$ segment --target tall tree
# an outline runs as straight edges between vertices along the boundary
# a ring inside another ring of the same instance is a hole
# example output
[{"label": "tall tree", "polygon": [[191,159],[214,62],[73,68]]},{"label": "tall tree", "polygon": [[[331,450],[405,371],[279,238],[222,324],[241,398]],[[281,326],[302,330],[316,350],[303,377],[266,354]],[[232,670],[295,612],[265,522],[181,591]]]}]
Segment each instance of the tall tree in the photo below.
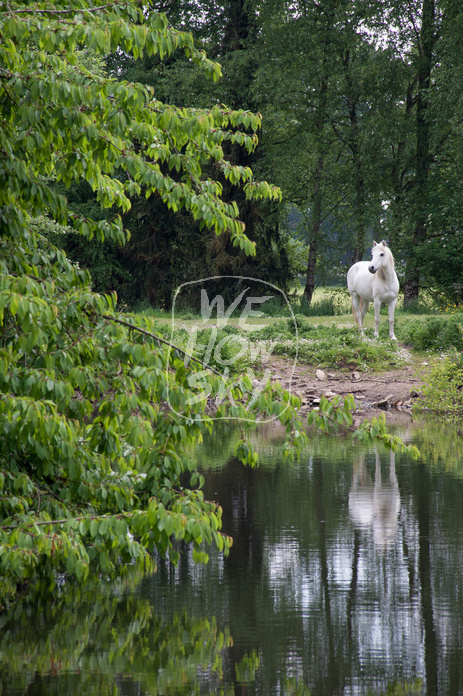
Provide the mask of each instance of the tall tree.
[{"label": "tall tree", "polygon": [[318,78],[316,86],[316,98],[314,124],[314,134],[316,144],[315,167],[313,173],[313,180],[311,202],[311,227],[309,237],[309,253],[306,277],[305,295],[310,305],[315,287],[315,273],[320,230],[322,219],[323,190],[322,190],[326,156],[328,147],[326,133],[327,122],[329,78],[331,73],[329,64],[331,56],[330,51],[333,39],[333,33],[335,21],[335,3],[331,3],[326,11],[320,12],[320,16],[316,18],[315,24],[321,28],[320,35],[320,52],[318,70]]},{"label": "tall tree", "polygon": [[381,196],[384,161],[383,143],[378,132],[381,112],[390,111],[390,106],[385,98],[385,93],[390,93],[391,70],[383,51],[373,44],[363,28],[366,13],[363,4],[353,3],[337,28],[340,34],[338,62],[340,66],[339,97],[337,108],[331,115],[331,123],[338,139],[340,150],[338,166],[344,161],[344,174],[347,180],[343,187],[345,198],[339,209],[338,220],[341,215],[350,227],[350,247],[349,262],[354,263],[361,260],[373,235],[380,234]]},{"label": "tall tree", "polygon": [[[430,121],[429,106],[429,93],[431,86],[431,78],[436,56],[436,46],[438,38],[438,28],[436,24],[436,9],[435,0],[423,0],[419,12],[421,19],[421,24],[416,36],[417,58],[416,122],[416,167],[413,215],[413,226],[412,249],[419,247],[426,239],[428,228],[427,222],[429,214],[428,204],[429,196],[429,180],[432,157],[431,148],[431,139],[432,125]],[[404,290],[404,304],[408,305],[418,299],[420,280],[420,272],[416,257],[412,252],[408,257]]]},{"label": "tall tree", "polygon": [[335,55],[337,41],[336,22],[343,3],[335,0],[326,3],[316,4],[304,2],[290,3],[269,3],[262,7],[260,18],[263,28],[260,36],[259,67],[255,87],[256,99],[264,114],[265,127],[263,140],[268,170],[273,172],[283,189],[285,197],[308,215],[308,231],[309,255],[306,273],[305,296],[311,301],[315,285],[315,271],[323,219],[334,201],[329,194],[332,183],[333,143],[334,137],[330,127],[329,114],[333,108],[334,86],[336,82]]},{"label": "tall tree", "polygon": [[[273,178],[282,188],[284,197],[299,208],[307,217],[309,249],[305,293],[309,302],[313,294],[317,265],[321,259],[332,268],[361,259],[374,232],[380,234],[385,172],[385,139],[377,137],[384,115],[394,107],[389,82],[394,82],[393,67],[389,66],[387,53],[373,41],[371,33],[366,30],[370,7],[362,3],[334,1],[327,3],[298,2],[283,8],[281,3],[266,3],[262,11],[262,23],[260,63],[256,84],[257,102],[264,114],[264,159]],[[337,250],[337,265],[329,255],[330,249]]]}]

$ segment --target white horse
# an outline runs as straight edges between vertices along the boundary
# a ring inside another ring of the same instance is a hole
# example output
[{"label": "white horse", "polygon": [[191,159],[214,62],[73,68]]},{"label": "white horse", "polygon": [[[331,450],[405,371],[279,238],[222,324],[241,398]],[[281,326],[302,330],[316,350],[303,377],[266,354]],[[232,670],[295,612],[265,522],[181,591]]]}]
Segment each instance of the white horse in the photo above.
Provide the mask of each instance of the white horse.
[{"label": "white horse", "polygon": [[401,504],[399,489],[395,469],[395,455],[391,449],[390,453],[388,481],[383,482],[382,478],[380,457],[376,451],[375,479],[373,483],[366,467],[364,456],[362,454],[359,462],[354,462],[353,479],[348,501],[350,515],[355,527],[361,530],[373,532],[373,538],[376,546],[382,549],[388,548],[394,540],[396,533]]},{"label": "white horse", "polygon": [[394,314],[399,288],[399,282],[394,269],[394,260],[392,254],[384,240],[377,244],[374,240],[372,251],[372,262],[362,261],[353,264],[347,274],[347,284],[352,300],[354,318],[363,336],[363,322],[370,303],[374,302],[375,325],[374,336],[378,339],[378,330],[380,318],[380,304],[388,304],[389,332],[390,339],[396,340],[394,333]]}]

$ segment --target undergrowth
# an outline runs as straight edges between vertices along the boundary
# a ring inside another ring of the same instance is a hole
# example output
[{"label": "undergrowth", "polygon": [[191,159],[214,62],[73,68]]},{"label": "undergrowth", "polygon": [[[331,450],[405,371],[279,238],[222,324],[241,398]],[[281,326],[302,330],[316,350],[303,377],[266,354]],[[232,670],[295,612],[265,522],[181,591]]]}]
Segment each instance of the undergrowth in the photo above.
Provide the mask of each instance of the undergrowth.
[{"label": "undergrowth", "polygon": [[463,416],[463,356],[459,353],[454,352],[444,357],[442,361],[435,364],[425,379],[421,394],[414,406],[414,411],[421,412],[431,412],[437,414],[446,414],[447,417],[459,419]]},{"label": "undergrowth", "polygon": [[399,340],[403,341],[411,345],[417,350],[429,350],[438,351],[454,349],[459,350],[463,350],[463,314],[456,314],[448,316],[430,316],[425,319],[410,319],[406,321],[402,319],[396,322],[396,334]]},{"label": "undergrowth", "polygon": [[343,325],[334,321],[329,324],[314,324],[302,314],[296,314],[294,318],[276,318],[262,328],[255,326],[252,331],[243,331],[237,325],[225,324],[219,328],[185,323],[177,321],[173,335],[169,325],[153,318],[149,320],[154,331],[183,348],[212,367],[221,370],[228,366],[230,374],[237,374],[259,364],[262,350],[266,353],[285,357],[318,367],[369,370],[391,369],[404,365],[410,354],[400,348],[398,343],[405,343],[417,351],[438,352],[463,351],[463,315],[438,316],[434,315],[419,319],[397,316],[395,324],[395,332],[399,342],[389,340],[387,319],[382,317],[379,329],[379,340],[374,339],[372,326],[366,329],[365,335],[362,339],[356,327]]}]

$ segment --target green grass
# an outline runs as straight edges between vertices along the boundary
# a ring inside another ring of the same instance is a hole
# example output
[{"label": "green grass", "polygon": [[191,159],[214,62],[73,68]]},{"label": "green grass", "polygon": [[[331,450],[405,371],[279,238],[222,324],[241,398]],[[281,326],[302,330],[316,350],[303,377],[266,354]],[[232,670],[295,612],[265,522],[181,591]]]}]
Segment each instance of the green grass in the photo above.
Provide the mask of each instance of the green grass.
[{"label": "green grass", "polygon": [[252,333],[254,340],[264,340],[272,349],[273,354],[295,359],[300,363],[327,368],[340,368],[365,370],[390,368],[405,364],[407,354],[402,351],[396,343],[389,340],[373,340],[373,329],[368,329],[365,336],[361,338],[351,319],[350,323],[337,317],[320,321],[297,314],[296,319],[297,330],[292,319],[280,320]]},{"label": "green grass", "polygon": [[[361,337],[354,323],[348,295],[346,289],[321,288],[316,290],[313,304],[316,309],[310,316],[299,310],[292,315],[286,308],[276,303],[270,307],[271,312],[260,318],[246,317],[245,326],[239,313],[228,320],[218,321],[212,318],[207,322],[203,322],[201,315],[186,311],[175,315],[172,335],[172,313],[146,309],[139,313],[157,331],[180,346],[186,346],[193,333],[197,331],[197,343],[207,344],[211,334],[211,327],[216,327],[215,346],[221,340],[225,350],[221,357],[229,360],[232,372],[245,371],[249,366],[256,367],[254,359],[242,355],[234,362],[232,358],[242,352],[243,337],[254,344],[261,340],[271,353],[293,360],[297,356],[298,362],[318,367],[368,371],[378,371],[405,366],[413,354],[417,358],[435,356],[454,350],[463,351],[463,313],[458,312],[451,314],[440,311],[429,305],[420,305],[424,311],[420,314],[404,312],[400,307],[395,313],[395,332],[399,342],[388,340],[387,308],[382,309],[378,340],[373,338],[374,315],[372,306],[365,319],[365,337]],[[202,359],[205,355],[206,349],[195,348],[195,356]],[[293,308],[298,309],[297,301],[293,297]],[[318,312],[324,306],[326,313]],[[297,335],[294,323],[294,315],[297,326]],[[405,351],[400,344],[408,346]],[[301,302],[298,310],[303,309]]]},{"label": "green grass", "polygon": [[[407,366],[425,370],[422,395],[414,407],[421,414],[445,414],[446,418],[461,419],[463,413],[463,313],[454,307],[449,311],[441,311],[431,305],[422,306],[422,313],[405,312],[400,307],[395,315],[395,331],[398,341],[389,341],[387,310],[382,308],[378,340],[373,338],[374,314],[371,307],[365,319],[365,336],[361,338],[350,311],[332,314],[332,303],[326,314],[306,316],[301,310],[292,316],[286,310],[279,315],[245,319],[247,330],[238,316],[222,322],[213,321],[203,322],[200,315],[186,312],[175,316],[173,333],[171,313],[152,310],[140,313],[145,325],[180,347],[186,348],[193,334],[197,336],[197,345],[193,345],[195,358],[206,360],[207,346],[211,335],[214,347],[222,342],[219,358],[212,350],[207,364],[223,373],[223,359],[229,364],[230,376],[243,374],[251,368],[256,375],[265,370],[266,364],[261,361],[262,352],[255,349],[264,347],[268,355],[281,357],[317,368],[380,372]],[[330,290],[324,289],[317,292],[315,300],[320,308],[330,296]],[[254,354],[242,350],[243,340],[254,345]]]},{"label": "green grass", "polygon": [[[303,288],[299,286],[292,291],[288,296],[291,308],[281,299],[275,298],[267,301],[261,308],[266,316],[262,320],[248,319],[249,323],[264,323],[266,319],[271,318],[275,319],[289,317],[293,314],[301,314],[309,319],[313,318],[320,319],[334,317],[340,318],[344,316],[348,322],[351,317],[351,300],[346,287],[340,286],[319,287],[315,289],[311,304],[308,306],[303,293]],[[443,308],[436,305],[430,296],[423,293],[418,303],[406,310],[403,309],[403,298],[399,296],[396,312],[396,316],[412,316],[417,319],[421,319],[426,316],[439,315],[449,316],[455,312],[456,308]],[[143,303],[134,309],[134,313],[168,322],[172,319],[172,311],[155,308]],[[201,319],[201,312],[184,306],[181,310],[175,312],[176,319],[187,321],[197,321]],[[365,321],[373,323],[373,309],[371,305]],[[236,310],[230,321],[237,322],[240,316],[240,310]],[[382,307],[381,314],[386,316],[387,312],[386,307]]]}]

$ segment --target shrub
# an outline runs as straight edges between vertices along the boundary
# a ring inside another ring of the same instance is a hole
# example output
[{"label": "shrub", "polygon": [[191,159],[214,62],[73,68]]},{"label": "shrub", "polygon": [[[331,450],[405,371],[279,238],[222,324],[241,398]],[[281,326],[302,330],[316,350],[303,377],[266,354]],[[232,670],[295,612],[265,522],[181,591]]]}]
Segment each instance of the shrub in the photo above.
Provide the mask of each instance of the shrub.
[{"label": "shrub", "polygon": [[445,358],[441,362],[434,366],[430,373],[425,379],[422,394],[417,401],[414,407],[415,411],[431,411],[435,413],[443,413],[455,417],[461,417],[463,414],[463,355],[455,353]]},{"label": "shrub", "polygon": [[290,312],[290,308],[287,303],[283,300],[282,296],[278,296],[266,301],[262,306],[261,310],[264,316],[271,317],[284,317],[289,316]]},{"label": "shrub", "polygon": [[421,320],[414,320],[403,323],[397,324],[397,333],[400,339],[405,341],[413,346],[416,350],[448,350],[452,348],[459,350],[463,350],[463,339],[461,319],[457,316],[440,317],[434,316],[428,317],[425,321]]},{"label": "shrub", "polygon": [[294,307],[295,310],[306,316],[333,316],[336,314],[335,309],[334,302],[332,297],[324,298],[314,302],[309,305],[304,294],[300,299],[299,307]]},{"label": "shrub", "polygon": [[240,373],[245,371],[250,365],[250,357],[247,347],[247,337],[234,327],[228,326],[222,328],[210,327],[198,330],[194,338],[195,338],[193,353],[195,357],[201,360],[205,360],[209,366],[219,371],[223,370],[223,366],[228,366],[230,373]]},{"label": "shrub", "polygon": [[432,298],[420,298],[419,300],[415,300],[411,302],[405,306],[401,305],[399,310],[405,314],[411,315],[415,315],[434,314],[439,310],[435,302]]},{"label": "shrub", "polygon": [[335,316],[343,314],[350,310],[350,303],[346,301],[346,292],[345,288],[337,288],[331,291],[329,295],[309,304],[305,295],[301,295],[292,305],[293,311],[305,316]]},{"label": "shrub", "polygon": [[258,340],[279,339],[283,340],[293,338],[294,334],[294,324],[293,320],[285,320],[281,319],[260,329],[253,332],[254,339]]}]

